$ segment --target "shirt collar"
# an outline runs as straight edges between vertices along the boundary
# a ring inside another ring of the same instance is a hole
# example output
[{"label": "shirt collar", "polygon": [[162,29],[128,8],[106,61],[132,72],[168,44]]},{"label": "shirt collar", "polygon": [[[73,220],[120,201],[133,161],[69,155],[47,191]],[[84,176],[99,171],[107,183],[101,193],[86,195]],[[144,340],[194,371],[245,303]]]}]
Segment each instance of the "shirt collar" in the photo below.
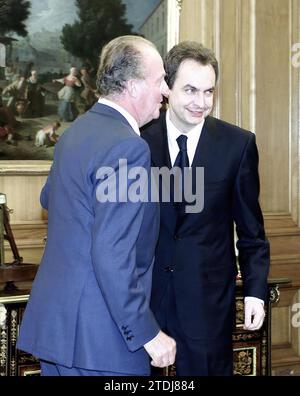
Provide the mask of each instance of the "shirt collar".
[{"label": "shirt collar", "polygon": [[[170,115],[169,108],[166,113],[166,119],[167,131],[169,147],[176,147],[176,149],[178,149],[178,145],[176,139],[182,134],[183,134],[173,123],[170,118]],[[188,141],[198,142],[204,123],[205,119],[200,123],[198,124],[185,134],[188,138]]]},{"label": "shirt collar", "polygon": [[128,122],[136,134],[140,136],[140,132],[137,121],[134,118],[128,111],[114,102],[108,99],[104,98],[100,98],[98,101],[99,104],[102,104],[110,107],[121,113]]}]

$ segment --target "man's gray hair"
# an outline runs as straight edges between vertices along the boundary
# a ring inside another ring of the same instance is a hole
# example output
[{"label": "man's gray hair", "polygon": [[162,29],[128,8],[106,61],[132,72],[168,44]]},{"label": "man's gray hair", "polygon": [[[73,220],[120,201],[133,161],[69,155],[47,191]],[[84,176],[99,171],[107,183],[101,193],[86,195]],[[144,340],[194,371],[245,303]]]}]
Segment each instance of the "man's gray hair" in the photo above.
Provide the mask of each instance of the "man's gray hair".
[{"label": "man's gray hair", "polygon": [[145,75],[144,64],[143,66],[141,48],[145,47],[145,45],[156,49],[155,45],[149,41],[139,36],[128,35],[126,36],[121,36],[114,39],[104,46],[101,52],[99,66],[97,74],[96,86],[100,95],[107,96],[122,93],[125,87],[126,82],[131,79],[144,79]]}]

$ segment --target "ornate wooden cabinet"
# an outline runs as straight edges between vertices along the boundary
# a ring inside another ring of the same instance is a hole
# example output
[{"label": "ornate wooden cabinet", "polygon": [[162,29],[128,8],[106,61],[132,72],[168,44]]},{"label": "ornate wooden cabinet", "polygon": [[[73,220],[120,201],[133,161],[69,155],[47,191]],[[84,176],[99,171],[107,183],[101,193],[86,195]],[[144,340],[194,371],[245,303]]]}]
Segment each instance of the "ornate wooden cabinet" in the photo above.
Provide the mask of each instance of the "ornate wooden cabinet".
[{"label": "ornate wooden cabinet", "polygon": [[243,330],[244,314],[244,305],[242,291],[242,282],[238,281],[237,283],[236,304],[236,324],[233,336],[234,366],[234,375],[251,376],[271,376],[271,320],[272,304],[278,302],[280,295],[279,288],[280,284],[288,283],[289,279],[283,278],[281,279],[269,279],[268,284],[268,302],[265,307],[266,315],[264,323],[261,329],[257,331],[249,331]]},{"label": "ornate wooden cabinet", "polygon": [[[260,330],[256,331],[251,331],[243,330],[244,316],[244,306],[241,281],[237,281],[236,302],[236,325],[233,334],[233,348],[234,370],[234,375],[239,376],[271,376],[271,312],[272,304],[279,301],[280,294],[279,289],[280,284],[288,283],[289,279],[283,278],[281,279],[269,279],[268,284],[268,302],[265,307],[266,313],[264,324]],[[172,376],[176,375],[176,367],[172,366],[164,371],[164,375]]]},{"label": "ornate wooden cabinet", "polygon": [[0,344],[0,376],[31,376],[40,374],[40,368],[38,360],[31,355],[27,353],[17,350],[16,346],[16,342],[18,335],[19,327],[22,317],[29,295],[29,290],[16,290],[9,293],[5,292],[0,292],[0,303],[4,305],[7,311],[7,317],[5,325],[0,328],[1,333]]}]

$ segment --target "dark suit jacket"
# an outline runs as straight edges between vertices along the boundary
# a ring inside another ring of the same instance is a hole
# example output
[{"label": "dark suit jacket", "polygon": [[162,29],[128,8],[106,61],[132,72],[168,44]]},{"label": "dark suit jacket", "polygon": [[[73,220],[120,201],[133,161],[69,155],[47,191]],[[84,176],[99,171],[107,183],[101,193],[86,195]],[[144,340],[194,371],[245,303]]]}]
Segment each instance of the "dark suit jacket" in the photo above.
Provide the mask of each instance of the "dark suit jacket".
[{"label": "dark suit jacket", "polygon": [[[149,308],[153,260],[159,225],[158,204],[138,202],[132,203],[112,202],[99,202],[105,191],[101,191],[102,182],[98,173],[101,167],[111,167],[111,180],[116,176],[117,184],[113,192],[117,198],[121,187],[118,182],[120,174],[119,159],[127,159],[128,172],[132,167],[139,166],[150,169],[150,153],[147,143],[136,135],[123,116],[112,108],[96,103],[92,109],[73,123],[69,130],[64,133],[55,147],[55,154],[51,171],[41,195],[42,206],[47,209],[49,214],[47,243],[40,267],[32,288],[31,294],[21,326],[17,347],[40,358],[69,367],[73,366],[93,370],[141,374],[147,374],[150,370],[149,359],[143,345],[158,334],[159,327]],[[128,180],[128,189],[134,181]]]},{"label": "dark suit jacket", "polygon": [[[230,342],[234,318],[235,285],[237,270],[234,243],[234,221],[238,237],[239,263],[243,279],[245,296],[253,296],[265,300],[267,291],[267,278],[269,266],[269,245],[265,235],[262,215],[258,200],[259,192],[258,155],[254,134],[212,117],[208,116],[205,121],[192,165],[193,171],[198,167],[204,167],[204,208],[200,213],[186,214],[178,219],[178,213],[172,203],[161,203],[160,235],[157,247],[153,278],[152,299],[152,306],[154,313],[160,305],[168,280],[172,277],[175,286],[176,306],[181,326],[187,335],[197,339]],[[159,119],[153,121],[142,130],[142,136],[149,144],[152,156],[152,165],[158,167],[166,166],[171,167],[168,146],[165,113],[162,113]]]}]

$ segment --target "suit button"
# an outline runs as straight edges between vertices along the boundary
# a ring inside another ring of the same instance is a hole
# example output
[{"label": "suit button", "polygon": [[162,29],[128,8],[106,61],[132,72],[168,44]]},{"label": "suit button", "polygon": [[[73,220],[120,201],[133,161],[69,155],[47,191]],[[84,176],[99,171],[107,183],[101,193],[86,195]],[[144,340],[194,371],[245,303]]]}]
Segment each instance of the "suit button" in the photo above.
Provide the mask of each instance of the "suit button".
[{"label": "suit button", "polygon": [[181,240],[181,239],[176,233],[174,236],[174,240]]},{"label": "suit button", "polygon": [[165,267],[164,270],[166,272],[172,272],[175,270],[171,267]]}]

